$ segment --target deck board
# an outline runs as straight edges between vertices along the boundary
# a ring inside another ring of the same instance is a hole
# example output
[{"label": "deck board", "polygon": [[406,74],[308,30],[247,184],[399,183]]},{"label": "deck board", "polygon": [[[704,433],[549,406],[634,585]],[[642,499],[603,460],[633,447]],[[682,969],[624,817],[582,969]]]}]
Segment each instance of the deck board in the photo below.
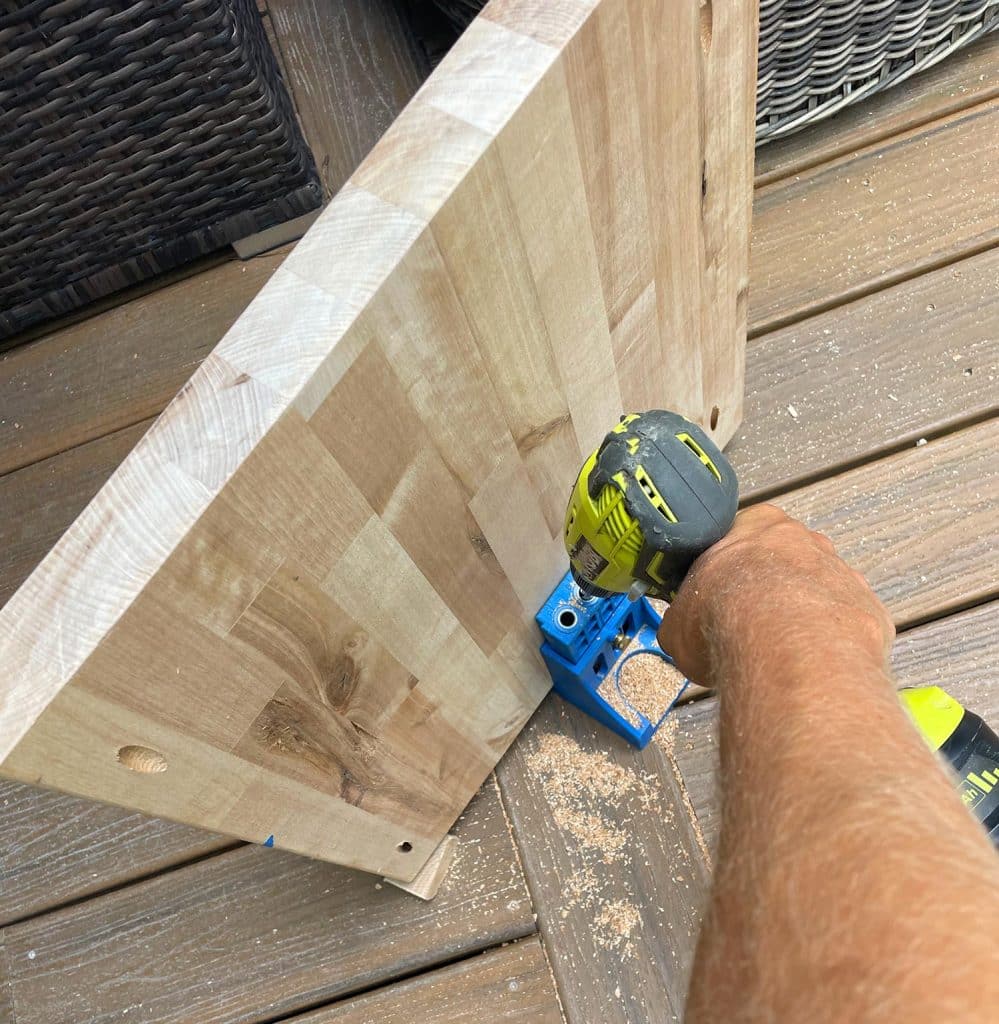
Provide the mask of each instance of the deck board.
[{"label": "deck board", "polygon": [[536,938],[529,938],[436,971],[426,973],[367,995],[294,1018],[288,1024],[464,1024],[480,1024],[485,1021],[501,1024],[561,1024],[563,1019],[552,979],[540,941]]},{"label": "deck board", "polygon": [[[580,1022],[664,1024],[680,1019],[707,882],[706,863],[665,750],[656,743],[639,752],[554,696],[548,699],[500,764],[498,775],[536,903],[541,928],[569,1021]],[[559,742],[550,757],[545,752],[546,736]]]},{"label": "deck board", "polygon": [[793,488],[809,479],[836,472],[877,453],[893,451],[994,413],[999,405],[999,250],[990,250],[760,338],[747,355],[745,421],[727,451],[739,478],[742,501]]},{"label": "deck board", "polygon": [[[991,723],[999,721],[999,687],[995,682],[999,675],[999,600],[906,632],[898,638],[893,657],[894,672],[900,686],[939,685]],[[679,709],[677,715],[675,750],[684,783],[705,840],[712,849],[717,842],[720,823],[720,808],[717,775],[718,752],[717,743],[718,699],[711,697]]]},{"label": "deck board", "polygon": [[154,873],[182,859],[202,856],[234,845],[231,839],[171,822],[151,818],[117,807],[0,779],[0,819],[3,823],[4,839],[0,852],[0,876],[3,880],[0,925],[43,912],[57,906]]},{"label": "deck board", "polygon": [[992,32],[898,87],[889,89],[864,102],[848,107],[837,115],[787,137],[762,146],[757,150],[755,182],[759,186],[775,181],[978,104],[999,95],[999,35]]},{"label": "deck board", "polygon": [[152,421],[146,420],[0,477],[0,565],[0,607],[5,603],[89,502],[145,432]]},{"label": "deck board", "polygon": [[999,503],[999,419],[993,419],[778,497],[774,503],[832,539],[840,555],[865,576],[891,612],[897,627],[904,628],[930,616],[938,616],[990,597],[999,592],[999,537],[995,531],[996,508]]},{"label": "deck board", "polygon": [[999,100],[992,101],[849,156],[813,168],[792,179],[766,186],[756,191],[751,255],[749,313],[750,333],[752,337],[995,244],[999,239]]},{"label": "deck board", "polygon": [[0,414],[0,476],[159,414],[281,263],[290,246],[242,262],[234,259],[51,333],[0,355],[0,393],[3,397],[3,410]]},{"label": "deck board", "polygon": [[485,786],[457,825],[460,852],[436,899],[427,904],[368,875],[279,851],[248,845],[3,930],[18,1024],[109,1024],[123,1019],[160,1024],[196,1020],[201,1024],[263,1021],[292,1013],[485,948],[524,937],[535,930],[531,903],[494,785]]}]

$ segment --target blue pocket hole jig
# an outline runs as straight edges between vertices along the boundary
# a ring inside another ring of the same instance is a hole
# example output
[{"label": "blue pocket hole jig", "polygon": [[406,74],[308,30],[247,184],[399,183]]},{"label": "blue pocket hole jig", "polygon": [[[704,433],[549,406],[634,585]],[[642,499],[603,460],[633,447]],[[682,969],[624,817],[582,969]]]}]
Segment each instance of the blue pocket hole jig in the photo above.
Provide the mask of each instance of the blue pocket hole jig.
[{"label": "blue pocket hole jig", "polygon": [[[633,602],[625,594],[593,599],[581,594],[571,575],[567,573],[535,617],[543,637],[541,653],[552,677],[555,691],[562,697],[638,748],[644,748],[664,722],[687,686],[687,681],[657,721],[653,723],[629,701],[621,688],[620,674],[625,662],[639,655],[653,655],[672,665],[673,661],[658,645],[656,638],[661,618],[646,597]],[[602,683],[612,673],[618,694],[637,720],[637,725],[621,714],[599,692]],[[621,652],[633,643],[625,655]]]}]

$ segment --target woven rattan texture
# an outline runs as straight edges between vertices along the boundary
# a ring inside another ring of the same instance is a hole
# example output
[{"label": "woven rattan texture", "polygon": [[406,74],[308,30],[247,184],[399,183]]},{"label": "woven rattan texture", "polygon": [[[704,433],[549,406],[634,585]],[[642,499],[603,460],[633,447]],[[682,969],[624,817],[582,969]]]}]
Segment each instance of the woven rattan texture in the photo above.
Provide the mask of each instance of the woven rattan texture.
[{"label": "woven rattan texture", "polygon": [[228,243],[318,207],[322,192],[253,0],[0,0],[0,337]]},{"label": "woven rattan texture", "polygon": [[[790,133],[937,63],[953,51],[999,25],[999,0],[761,0],[756,135],[758,143]],[[465,28],[486,0],[434,0],[458,29]]]}]

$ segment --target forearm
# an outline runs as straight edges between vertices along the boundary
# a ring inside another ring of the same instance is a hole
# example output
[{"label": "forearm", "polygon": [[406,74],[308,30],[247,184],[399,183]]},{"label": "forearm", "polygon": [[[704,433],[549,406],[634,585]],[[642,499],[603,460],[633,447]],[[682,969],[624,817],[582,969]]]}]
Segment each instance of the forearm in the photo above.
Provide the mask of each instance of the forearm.
[{"label": "forearm", "polygon": [[999,860],[954,793],[953,787],[899,707],[891,678],[863,653],[761,637],[754,658],[730,630],[719,639],[714,661],[721,677],[721,772],[723,826],[713,896],[692,985],[687,1021],[890,1021],[993,1020],[999,992],[999,973],[990,973],[999,918]]}]

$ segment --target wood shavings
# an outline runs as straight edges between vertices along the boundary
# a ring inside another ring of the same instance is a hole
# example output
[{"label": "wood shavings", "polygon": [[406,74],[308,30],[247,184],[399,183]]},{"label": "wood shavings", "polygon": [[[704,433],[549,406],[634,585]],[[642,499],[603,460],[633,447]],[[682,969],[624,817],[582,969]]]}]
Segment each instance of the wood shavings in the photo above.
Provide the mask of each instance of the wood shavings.
[{"label": "wood shavings", "polygon": [[[619,681],[615,682],[613,669],[597,691],[609,704],[633,725],[641,724],[637,712],[645,716],[651,723],[656,724],[662,717],[682,690],[686,681],[683,675],[673,666],[654,654],[644,655],[640,654],[629,658],[622,666]],[[630,652],[626,647],[624,657]]]},{"label": "wood shavings", "polygon": [[619,951],[625,955],[630,955],[633,946],[629,941],[635,929],[641,924],[641,915],[637,906],[626,900],[614,900],[603,905],[594,918],[595,938],[598,945],[605,949]]},{"label": "wood shavings", "polygon": [[602,881],[610,865],[626,870],[631,867],[633,851],[641,847],[630,826],[634,812],[647,813],[652,807],[668,819],[670,811],[660,805],[656,776],[617,764],[606,752],[588,752],[566,734],[544,733],[526,759],[527,769],[538,778],[554,821],[575,844],[579,866],[563,884],[563,918],[576,909],[593,913],[593,939],[603,948],[613,950],[623,957],[635,955],[630,936],[640,920],[639,910],[626,899],[601,897]]},{"label": "wood shavings", "polygon": [[528,767],[546,782],[546,792],[555,804],[579,807],[580,789],[584,789],[598,806],[619,807],[626,796],[640,791],[645,783],[641,776],[611,760],[605,752],[585,752],[570,736],[548,733],[541,736],[536,749],[528,757]]}]

